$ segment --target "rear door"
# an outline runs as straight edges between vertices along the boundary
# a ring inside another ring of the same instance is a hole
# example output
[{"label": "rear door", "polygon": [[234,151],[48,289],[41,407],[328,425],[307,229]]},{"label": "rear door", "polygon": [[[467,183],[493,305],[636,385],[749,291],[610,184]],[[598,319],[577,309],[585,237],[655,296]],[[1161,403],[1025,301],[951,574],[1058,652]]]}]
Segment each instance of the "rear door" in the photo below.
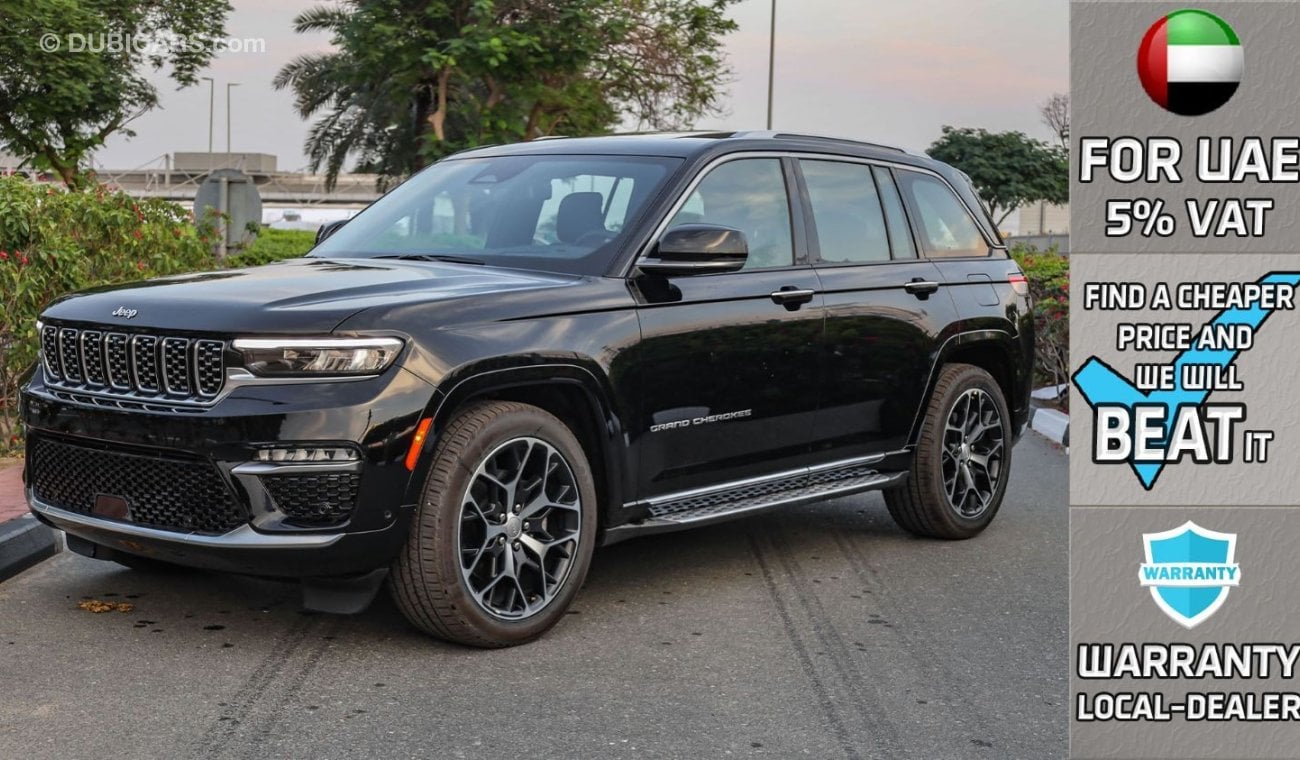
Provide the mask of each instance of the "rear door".
[{"label": "rear door", "polygon": [[965,329],[978,329],[982,326],[1005,330],[1005,303],[1017,299],[1007,275],[1019,268],[1002,253],[992,248],[970,211],[947,183],[934,175],[916,171],[898,171],[898,180],[904,201],[909,207],[922,254],[934,261],[960,313],[972,321],[979,321],[982,315],[990,323],[985,325],[969,324]]},{"label": "rear door", "polygon": [[939,348],[941,331],[955,320],[955,310],[937,265],[920,257],[891,168],[849,160],[803,158],[799,162],[799,180],[806,206],[810,255],[824,287],[826,330],[821,360],[822,400],[814,416],[813,447],[820,463],[873,457],[903,449],[923,400],[930,372]]},{"label": "rear door", "polygon": [[740,156],[724,160],[708,169],[687,192],[663,230],[685,223],[717,224],[740,229],[746,234],[750,251],[744,270],[720,274],[683,276],[639,275],[631,280],[643,334],[638,370],[643,412],[634,435],[640,452],[640,497],[646,499],[700,487],[720,485],[803,466],[809,457],[812,414],[817,408],[817,380],[823,324],[823,308],[819,282],[804,253],[803,219],[789,163],[776,156]]}]

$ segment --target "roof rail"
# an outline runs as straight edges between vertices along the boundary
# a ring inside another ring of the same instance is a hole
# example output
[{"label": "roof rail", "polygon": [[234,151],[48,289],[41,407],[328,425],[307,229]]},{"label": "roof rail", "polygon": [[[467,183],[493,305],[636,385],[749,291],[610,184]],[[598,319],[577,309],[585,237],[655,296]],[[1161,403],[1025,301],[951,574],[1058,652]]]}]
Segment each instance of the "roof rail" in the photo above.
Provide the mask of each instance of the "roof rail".
[{"label": "roof rail", "polygon": [[734,136],[738,138],[759,139],[786,139],[833,143],[867,147],[895,152],[908,155],[908,150],[898,147],[849,138],[790,132],[779,132],[771,130],[751,130],[753,131],[737,132]]}]

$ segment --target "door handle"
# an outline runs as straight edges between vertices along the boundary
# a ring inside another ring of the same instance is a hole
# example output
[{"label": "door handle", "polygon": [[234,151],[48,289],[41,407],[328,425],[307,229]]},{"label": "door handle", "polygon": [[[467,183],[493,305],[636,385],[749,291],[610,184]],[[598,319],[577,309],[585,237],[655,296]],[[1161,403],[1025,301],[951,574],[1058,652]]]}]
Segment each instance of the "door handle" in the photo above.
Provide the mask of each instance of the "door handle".
[{"label": "door handle", "polygon": [[930,295],[938,291],[940,287],[940,283],[933,281],[924,280],[923,278],[917,277],[905,284],[904,288],[907,292],[916,296],[921,300],[927,300]]},{"label": "door handle", "polygon": [[802,305],[811,301],[817,292],[810,289],[801,289],[794,286],[786,286],[770,294],[771,300],[776,304],[785,306],[790,311],[798,310]]}]

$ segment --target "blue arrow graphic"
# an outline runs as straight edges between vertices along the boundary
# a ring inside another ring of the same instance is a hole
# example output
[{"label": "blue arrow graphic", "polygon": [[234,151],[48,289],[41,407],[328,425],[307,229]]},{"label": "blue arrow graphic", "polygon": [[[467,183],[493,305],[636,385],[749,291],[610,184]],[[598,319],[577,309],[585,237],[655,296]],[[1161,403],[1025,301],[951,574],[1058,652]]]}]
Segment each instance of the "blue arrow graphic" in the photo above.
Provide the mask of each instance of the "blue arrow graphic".
[{"label": "blue arrow graphic", "polygon": [[[1167,437],[1176,409],[1184,405],[1200,406],[1204,404],[1211,392],[1202,390],[1185,390],[1182,386],[1183,365],[1213,365],[1225,368],[1234,363],[1240,352],[1236,350],[1191,348],[1181,354],[1174,360],[1176,389],[1145,393],[1134,387],[1129,381],[1096,357],[1091,358],[1073,375],[1073,381],[1090,407],[1101,405],[1123,406],[1131,410],[1138,404],[1164,406],[1164,431]],[[1212,327],[1246,325],[1257,330],[1272,312],[1256,304],[1250,307],[1224,310],[1209,323]],[[1162,462],[1129,462],[1145,490],[1151,490],[1164,467]],[[1257,283],[1300,285],[1300,272],[1270,273]]]}]

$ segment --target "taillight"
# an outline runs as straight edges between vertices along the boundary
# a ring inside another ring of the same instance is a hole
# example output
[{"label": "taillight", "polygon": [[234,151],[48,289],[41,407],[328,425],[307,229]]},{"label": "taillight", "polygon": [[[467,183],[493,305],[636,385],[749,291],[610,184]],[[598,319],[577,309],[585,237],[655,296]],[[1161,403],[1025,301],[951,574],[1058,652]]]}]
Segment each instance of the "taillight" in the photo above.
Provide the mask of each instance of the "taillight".
[{"label": "taillight", "polygon": [[1013,289],[1018,295],[1025,296],[1029,295],[1029,286],[1027,278],[1022,272],[1018,271],[1008,272],[1008,282],[1012,285]]}]

